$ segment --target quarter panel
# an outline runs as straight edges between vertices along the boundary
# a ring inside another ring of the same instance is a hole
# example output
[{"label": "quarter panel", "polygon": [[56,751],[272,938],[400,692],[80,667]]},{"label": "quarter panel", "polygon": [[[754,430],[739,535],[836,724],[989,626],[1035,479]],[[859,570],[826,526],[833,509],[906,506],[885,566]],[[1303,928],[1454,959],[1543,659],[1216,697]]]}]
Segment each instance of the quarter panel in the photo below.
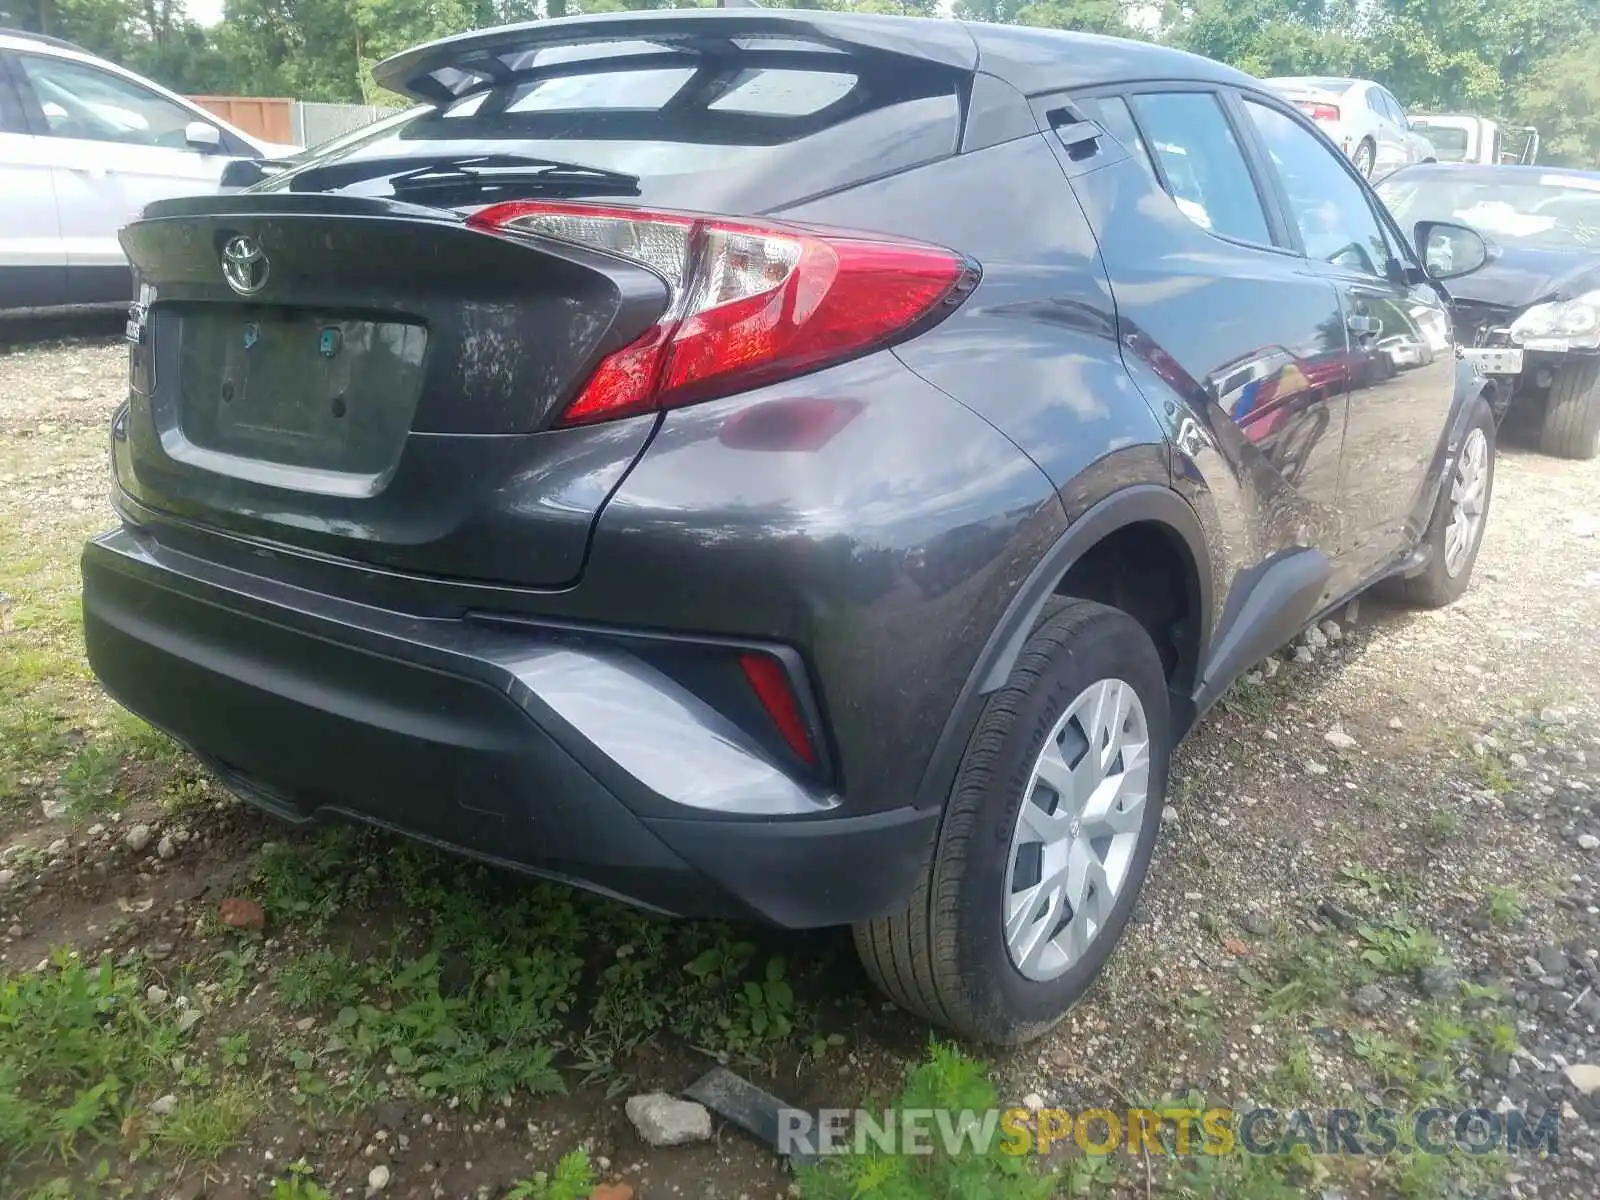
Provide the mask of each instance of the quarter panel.
[{"label": "quarter panel", "polygon": [[657,436],[600,516],[582,585],[551,603],[585,619],[780,641],[803,650],[833,740],[842,793],[853,812],[909,803],[951,707],[1012,595],[1067,522],[1050,481],[999,432],[904,367],[892,354],[881,354],[742,396],[666,413]]},{"label": "quarter panel", "polygon": [[871,184],[785,214],[791,217],[851,227],[884,228],[885,214],[893,214],[891,231],[959,249],[982,263],[982,282],[961,308],[933,330],[896,350],[899,357],[918,374],[992,424],[1033,459],[1059,490],[1070,519],[1119,486],[1170,480],[1161,427],[1117,354],[1115,306],[1093,233],[1043,134],[1036,135]]}]

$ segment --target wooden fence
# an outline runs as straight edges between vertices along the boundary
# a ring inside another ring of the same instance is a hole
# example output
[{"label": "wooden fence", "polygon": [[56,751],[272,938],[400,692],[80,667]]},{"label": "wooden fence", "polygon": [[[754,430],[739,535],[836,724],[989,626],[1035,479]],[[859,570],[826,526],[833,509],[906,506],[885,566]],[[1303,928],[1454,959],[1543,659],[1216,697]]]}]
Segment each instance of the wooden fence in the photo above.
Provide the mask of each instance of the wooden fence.
[{"label": "wooden fence", "polygon": [[190,99],[242,131],[267,141],[289,144],[294,142],[294,100],[283,98],[229,97],[225,96],[191,96]]}]

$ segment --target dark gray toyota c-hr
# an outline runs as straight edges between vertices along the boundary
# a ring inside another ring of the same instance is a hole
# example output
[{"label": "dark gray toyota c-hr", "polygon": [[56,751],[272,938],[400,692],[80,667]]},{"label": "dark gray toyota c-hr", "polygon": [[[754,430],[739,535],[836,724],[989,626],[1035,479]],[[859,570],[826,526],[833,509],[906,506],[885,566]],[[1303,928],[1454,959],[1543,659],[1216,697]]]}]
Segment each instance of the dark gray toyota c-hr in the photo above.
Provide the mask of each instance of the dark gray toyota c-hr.
[{"label": "dark gray toyota c-hr", "polygon": [[[900,1005],[980,1040],[1021,1041],[1047,1030],[1094,978],[1123,929],[1153,854],[1172,746],[1236,676],[1342,600],[1382,579],[1422,605],[1446,604],[1467,587],[1491,497],[1494,427],[1474,372],[1459,364],[1439,284],[1348,162],[1296,111],[1239,72],[1168,49],[1105,38],[951,22],[734,8],[573,19],[468,33],[390,58],[375,76],[420,107],[306,158],[240,194],[157,203],[122,235],[137,272],[129,399],[111,431],[120,529],[90,543],[83,558],[85,628],[92,665],[112,695],[199,753],[242,798],[294,821],[349,816],[674,914],[751,916],[791,928],[851,924],[868,971]],[[1489,252],[1470,230],[1442,226],[1460,272]]]}]

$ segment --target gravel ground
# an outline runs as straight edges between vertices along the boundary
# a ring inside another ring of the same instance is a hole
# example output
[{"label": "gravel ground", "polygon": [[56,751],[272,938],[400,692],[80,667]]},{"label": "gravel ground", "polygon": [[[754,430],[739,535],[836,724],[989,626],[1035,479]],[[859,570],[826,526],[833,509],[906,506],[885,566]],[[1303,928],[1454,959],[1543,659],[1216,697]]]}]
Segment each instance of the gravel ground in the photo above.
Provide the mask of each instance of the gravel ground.
[{"label": "gravel ground", "polygon": [[[1600,1196],[1600,1040],[1600,463],[1565,463],[1506,446],[1498,463],[1491,522],[1472,590],[1455,607],[1428,615],[1399,611],[1374,598],[1306,636],[1309,664],[1287,651],[1237,687],[1181,750],[1158,858],[1128,939],[1089,998],[1044,1043],[991,1062],[1003,1102],[1115,1108],[1198,1095],[1238,1107],[1422,1106],[1560,1111],[1559,1154],[1366,1159],[1302,1154],[1272,1162],[1269,1182],[1243,1168],[1211,1178],[1169,1161],[1114,1159],[1090,1195],[1260,1196]],[[281,970],[340,931],[277,915],[268,893],[266,939],[235,941],[214,919],[218,899],[261,889],[260,845],[283,832],[235,804],[182,755],[147,749],[86,678],[72,625],[76,546],[108,522],[103,429],[123,390],[124,352],[104,338],[0,347],[0,635],[60,650],[70,667],[36,672],[0,641],[0,684],[16,687],[11,729],[34,730],[52,705],[63,733],[34,759],[0,757],[0,972],[29,973],[54,946],[147,956],[167,1004],[193,1003],[216,1034],[272,1029],[290,1057],[324,1019],[287,1006]],[[568,1075],[570,1097],[517,1100],[468,1118],[447,1099],[354,1090],[322,1111],[305,1107],[306,1072],[215,1067],[215,1087],[245,1076],[261,1109],[208,1159],[139,1154],[112,1163],[113,1194],[252,1195],[297,1157],[335,1194],[363,1195],[378,1164],[389,1195],[503,1195],[508,1182],[575,1144],[642,1196],[786,1196],[788,1180],[754,1142],[721,1127],[711,1143],[657,1150],[643,1146],[621,1110],[631,1091],[681,1088],[706,1065],[692,1049],[653,1037],[628,1048],[619,1090]],[[790,947],[789,975],[808,996],[803,1038],[833,1034],[833,1046],[755,1055],[747,1073],[798,1102],[845,1104],[890,1087],[928,1035],[866,993],[840,938]],[[379,885],[337,893],[370,944],[410,925]],[[105,806],[77,811],[85,748],[122,736]],[[379,879],[397,862],[393,842],[363,844],[360,872]],[[56,1165],[80,1195],[100,1194],[90,1156]],[[248,947],[253,960],[235,1000],[227,972]]]}]

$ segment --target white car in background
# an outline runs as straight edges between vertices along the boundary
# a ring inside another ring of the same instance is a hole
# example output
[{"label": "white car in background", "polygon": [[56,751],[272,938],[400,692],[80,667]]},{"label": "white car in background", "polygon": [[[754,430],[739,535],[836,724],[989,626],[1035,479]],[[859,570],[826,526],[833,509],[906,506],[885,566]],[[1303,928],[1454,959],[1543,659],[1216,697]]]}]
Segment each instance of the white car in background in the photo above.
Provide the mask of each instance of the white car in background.
[{"label": "white car in background", "polygon": [[153,200],[217,191],[224,167],[240,159],[278,159],[297,153],[299,148],[255,139],[183,97],[58,39],[0,30],[0,314],[125,305],[132,299],[131,276],[117,233]]},{"label": "white car in background", "polygon": [[1318,76],[1273,78],[1263,81],[1315,121],[1368,179],[1379,179],[1404,166],[1437,160],[1437,154],[1429,139],[1412,129],[1402,105],[1383,86],[1368,80]]},{"label": "white car in background", "polygon": [[1409,117],[1412,129],[1428,137],[1435,147],[1438,161],[1496,165],[1510,164],[1531,165],[1536,162],[1540,144],[1540,135],[1534,127],[1504,127],[1494,120],[1470,114],[1419,114]]}]

